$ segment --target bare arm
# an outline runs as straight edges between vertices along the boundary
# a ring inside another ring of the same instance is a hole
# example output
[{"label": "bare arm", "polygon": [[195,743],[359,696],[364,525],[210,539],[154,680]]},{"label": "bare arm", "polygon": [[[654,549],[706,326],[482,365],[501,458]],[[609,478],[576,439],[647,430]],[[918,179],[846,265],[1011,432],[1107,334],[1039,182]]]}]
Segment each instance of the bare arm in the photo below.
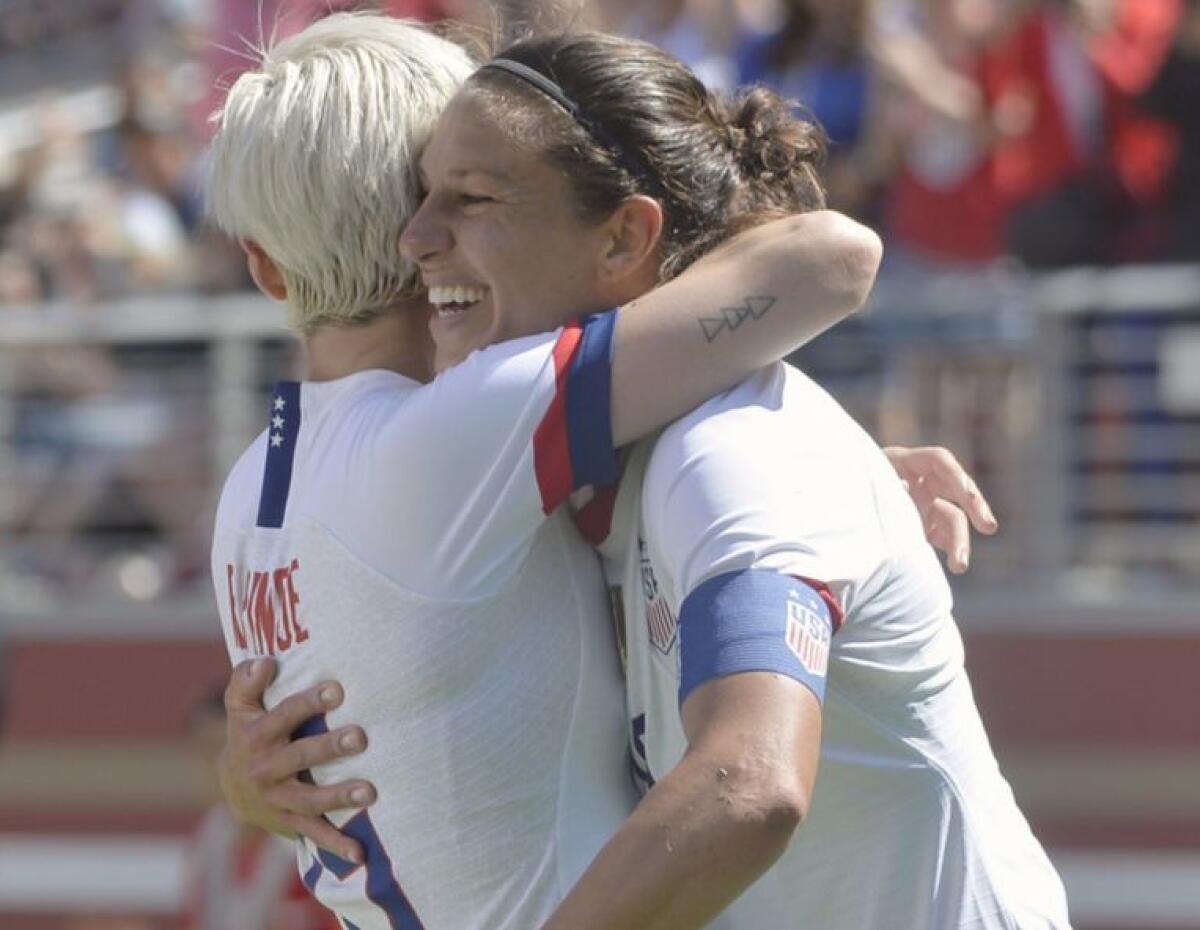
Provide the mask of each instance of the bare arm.
[{"label": "bare arm", "polygon": [[612,423],[614,443],[620,446],[651,432],[766,365],[778,361],[860,307],[870,291],[881,256],[880,240],[872,231],[833,211],[819,211],[778,220],[745,232],[701,260],[677,278],[621,309],[617,317],[612,369]]},{"label": "bare arm", "polygon": [[764,672],[748,672],[708,681],[688,697],[681,711],[689,745],[686,756],[651,791],[601,852],[542,930],[692,930],[703,928],[779,858],[806,813],[816,773],[821,732],[820,707],[811,690],[788,677]]}]

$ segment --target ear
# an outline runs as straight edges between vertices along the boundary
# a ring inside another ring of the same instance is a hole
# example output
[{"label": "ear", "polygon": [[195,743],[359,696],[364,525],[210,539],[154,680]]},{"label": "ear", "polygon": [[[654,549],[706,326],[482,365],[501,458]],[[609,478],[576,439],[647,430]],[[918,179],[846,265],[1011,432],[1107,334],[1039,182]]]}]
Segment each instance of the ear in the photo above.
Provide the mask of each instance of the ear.
[{"label": "ear", "polygon": [[664,221],[662,207],[659,202],[645,195],[635,195],[620,205],[605,223],[607,232],[598,266],[598,273],[606,284],[617,287],[635,279],[643,289],[657,282],[659,249]]},{"label": "ear", "polygon": [[286,301],[288,294],[286,284],[277,265],[258,243],[248,238],[242,238],[238,241],[247,258],[247,266],[254,283],[266,296],[279,301]]}]

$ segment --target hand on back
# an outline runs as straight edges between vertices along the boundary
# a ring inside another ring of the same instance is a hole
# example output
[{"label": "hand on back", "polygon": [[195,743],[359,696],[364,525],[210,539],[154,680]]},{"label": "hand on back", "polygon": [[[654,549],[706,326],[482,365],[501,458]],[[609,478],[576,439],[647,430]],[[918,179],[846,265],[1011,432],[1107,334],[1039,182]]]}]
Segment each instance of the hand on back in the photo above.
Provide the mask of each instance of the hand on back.
[{"label": "hand on back", "polygon": [[268,712],[264,707],[263,696],[277,669],[272,660],[259,659],[241,663],[234,669],[225,692],[226,743],[218,762],[218,773],[223,793],[233,812],[244,821],[285,837],[306,837],[318,846],[351,862],[363,862],[361,845],[338,831],[323,815],[334,810],[360,808],[373,804],[377,794],[372,783],[359,779],[319,787],[307,779],[307,771],[315,765],[362,752],[368,743],[361,727],[347,726],[316,735],[293,737],[305,722],[341,705],[344,695],[337,682],[323,682],[288,697]]}]

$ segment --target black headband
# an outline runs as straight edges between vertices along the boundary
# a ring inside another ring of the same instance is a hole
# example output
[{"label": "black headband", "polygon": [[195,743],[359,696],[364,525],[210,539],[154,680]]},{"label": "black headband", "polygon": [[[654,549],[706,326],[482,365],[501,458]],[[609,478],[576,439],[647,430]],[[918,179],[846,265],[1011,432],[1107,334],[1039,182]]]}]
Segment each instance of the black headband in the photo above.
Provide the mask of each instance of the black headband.
[{"label": "black headband", "polygon": [[493,69],[502,71],[517,77],[538,90],[557,104],[579,125],[613,156],[626,171],[645,185],[657,190],[657,185],[652,185],[652,177],[632,154],[598,122],[590,118],[575,101],[570,98],[558,83],[530,66],[508,58],[495,58],[482,66],[481,70]]}]

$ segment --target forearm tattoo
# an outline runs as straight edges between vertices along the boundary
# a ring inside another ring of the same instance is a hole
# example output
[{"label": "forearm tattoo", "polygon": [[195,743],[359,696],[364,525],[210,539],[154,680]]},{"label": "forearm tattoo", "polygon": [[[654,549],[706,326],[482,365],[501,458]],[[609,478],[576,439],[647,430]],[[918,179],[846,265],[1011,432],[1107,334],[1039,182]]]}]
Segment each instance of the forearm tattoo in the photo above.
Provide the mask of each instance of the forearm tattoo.
[{"label": "forearm tattoo", "polygon": [[776,298],[771,296],[752,296],[745,299],[741,305],[720,308],[720,316],[708,316],[699,318],[699,324],[708,343],[713,343],[724,331],[732,332],[740,328],[745,323],[759,320],[768,313],[777,302]]}]

